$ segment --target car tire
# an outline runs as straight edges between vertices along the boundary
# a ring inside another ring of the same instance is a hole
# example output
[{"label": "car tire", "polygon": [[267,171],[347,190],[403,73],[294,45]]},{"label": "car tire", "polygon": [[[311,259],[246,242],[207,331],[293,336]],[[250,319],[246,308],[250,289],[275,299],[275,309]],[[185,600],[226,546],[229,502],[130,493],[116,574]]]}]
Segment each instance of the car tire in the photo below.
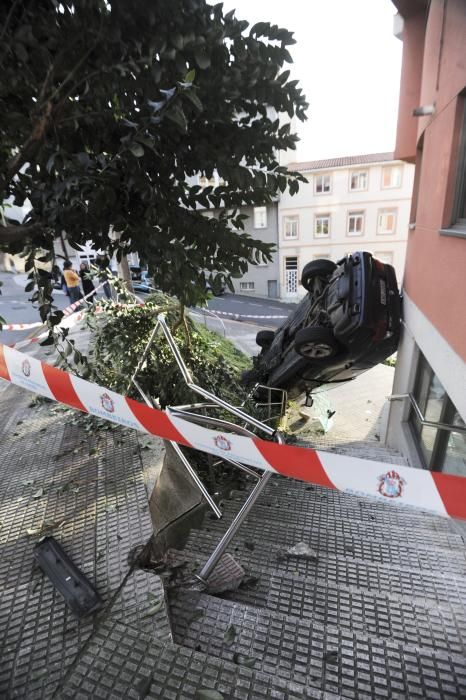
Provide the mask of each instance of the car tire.
[{"label": "car tire", "polygon": [[308,291],[310,291],[312,287],[312,281],[314,277],[330,277],[336,268],[337,267],[335,263],[327,259],[317,259],[306,264],[302,270],[301,281],[302,286]]},{"label": "car tire", "polygon": [[298,330],[295,336],[294,345],[296,352],[300,355],[312,361],[325,361],[336,356],[340,350],[340,346],[331,329],[323,326],[311,326]]},{"label": "car tire", "polygon": [[262,330],[257,333],[256,338],[256,344],[262,348],[269,347],[272,343],[276,334],[272,331],[266,330]]}]

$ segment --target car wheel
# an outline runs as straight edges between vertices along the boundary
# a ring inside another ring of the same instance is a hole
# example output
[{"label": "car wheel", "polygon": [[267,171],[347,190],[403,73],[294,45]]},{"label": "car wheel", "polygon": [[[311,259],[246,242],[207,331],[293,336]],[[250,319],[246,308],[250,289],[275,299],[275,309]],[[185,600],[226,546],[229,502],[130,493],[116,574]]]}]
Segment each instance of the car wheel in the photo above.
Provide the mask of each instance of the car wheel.
[{"label": "car wheel", "polygon": [[313,278],[318,277],[330,277],[336,268],[336,264],[330,260],[324,259],[317,259],[306,264],[303,269],[301,277],[301,284],[307,291],[311,291],[312,287]]},{"label": "car wheel", "polygon": [[315,327],[307,327],[298,331],[295,336],[294,346],[297,353],[305,357],[314,361],[323,361],[333,357],[339,353],[340,346],[332,331],[326,327],[319,326]]},{"label": "car wheel", "polygon": [[262,348],[270,346],[274,339],[275,335],[273,331],[266,330],[262,330],[257,333],[256,338],[256,344]]}]

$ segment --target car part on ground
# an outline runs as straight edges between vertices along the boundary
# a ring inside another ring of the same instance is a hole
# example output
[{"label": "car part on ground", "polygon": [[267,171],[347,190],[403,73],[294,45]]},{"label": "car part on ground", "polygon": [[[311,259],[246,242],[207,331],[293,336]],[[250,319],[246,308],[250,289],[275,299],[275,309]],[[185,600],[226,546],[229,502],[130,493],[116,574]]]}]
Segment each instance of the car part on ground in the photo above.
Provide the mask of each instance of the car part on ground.
[{"label": "car part on ground", "polygon": [[314,260],[303,267],[301,283],[308,293],[277,332],[259,331],[255,342],[263,349],[254,360],[254,368],[242,376],[246,385],[259,382],[268,386],[286,389],[294,397],[324,384],[348,381],[386,359],[397,349],[400,331],[400,298],[394,268],[376,259],[368,252],[359,251],[346,256],[336,263],[325,259]]},{"label": "car part on ground", "polygon": [[82,573],[68,556],[54,537],[46,536],[34,547],[34,557],[37,563],[63,597],[66,604],[76,618],[80,619],[100,609],[103,605],[103,601],[86,576]]}]

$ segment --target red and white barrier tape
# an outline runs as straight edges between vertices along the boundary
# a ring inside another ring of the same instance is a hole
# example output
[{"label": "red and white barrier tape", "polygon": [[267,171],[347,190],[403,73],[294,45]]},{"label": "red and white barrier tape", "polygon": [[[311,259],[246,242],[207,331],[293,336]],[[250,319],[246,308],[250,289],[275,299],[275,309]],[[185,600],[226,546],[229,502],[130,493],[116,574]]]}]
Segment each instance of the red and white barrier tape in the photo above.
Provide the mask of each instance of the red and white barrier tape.
[{"label": "red and white barrier tape", "polygon": [[[60,329],[69,328],[70,330],[73,326],[84,318],[86,310],[83,310],[64,317],[61,321],[55,328]],[[45,339],[50,334],[48,329],[34,337],[25,339],[14,344],[10,344],[8,347],[19,349],[27,346],[30,344],[37,343]],[[97,313],[103,309],[97,309]]]},{"label": "red and white barrier tape", "polygon": [[466,478],[367,460],[316,450],[284,445],[228,433],[222,433],[193,424],[169,412],[157,410],[32,358],[14,349],[0,344],[0,377],[33,392],[110,421],[220,457],[227,456],[236,461],[264,470],[274,471],[282,475],[361,496],[370,496],[396,504],[421,508],[441,515],[466,519]]},{"label": "red and white barrier tape", "polygon": [[[44,326],[44,324],[41,320],[37,322],[26,323],[8,324],[4,324],[1,329],[3,331],[9,331],[28,330],[30,329]],[[87,299],[91,296],[95,294],[105,283],[101,283],[93,291],[89,293],[79,300],[71,304],[62,310],[64,316],[69,316],[77,308]]]},{"label": "red and white barrier tape", "polygon": [[[253,319],[285,319],[289,317],[286,315],[250,315],[241,313],[220,311],[218,310],[213,310],[207,309],[217,315],[221,315],[235,318],[236,319],[242,318]],[[199,309],[202,313],[203,309]]]},{"label": "red and white barrier tape", "polygon": [[63,310],[64,317],[65,316],[69,315],[85,301],[103,287],[107,280],[106,280],[93,289],[94,290],[75,302],[74,302],[64,309]]}]

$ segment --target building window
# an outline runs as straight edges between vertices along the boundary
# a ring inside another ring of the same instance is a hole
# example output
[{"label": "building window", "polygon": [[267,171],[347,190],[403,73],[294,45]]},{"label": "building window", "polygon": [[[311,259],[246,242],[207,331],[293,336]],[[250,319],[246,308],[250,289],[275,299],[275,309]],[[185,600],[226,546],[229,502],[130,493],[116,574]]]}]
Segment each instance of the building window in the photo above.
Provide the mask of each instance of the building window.
[{"label": "building window", "polygon": [[329,237],[330,233],[330,214],[320,214],[315,216],[314,231],[314,236],[317,238],[324,238]]},{"label": "building window", "polygon": [[253,282],[240,282],[240,291],[254,291],[255,287],[255,283]]},{"label": "building window", "polygon": [[348,224],[347,235],[352,236],[359,236],[363,235],[364,227],[364,211],[354,211],[348,213]]},{"label": "building window", "polygon": [[354,171],[350,173],[350,191],[359,191],[366,190],[368,185],[368,171]]},{"label": "building window", "polygon": [[385,189],[397,188],[401,187],[402,177],[402,167],[398,165],[394,166],[386,166],[382,168],[382,188]]},{"label": "building window", "polygon": [[285,257],[285,289],[287,294],[296,294],[298,287],[298,257]]},{"label": "building window", "polygon": [[264,205],[263,207],[254,207],[254,228],[258,229],[267,228],[267,209]]},{"label": "building window", "polygon": [[377,234],[384,235],[395,234],[396,230],[397,209],[383,209],[378,212]]},{"label": "building window", "polygon": [[284,217],[283,221],[283,225],[284,239],[286,240],[297,239],[299,232],[299,216],[290,216],[288,217]]},{"label": "building window", "polygon": [[314,177],[314,194],[330,193],[331,189],[331,175],[318,175]]},{"label": "building window", "polygon": [[410,414],[409,420],[424,466],[431,470],[466,476],[466,432],[455,431],[455,427],[465,428],[465,424],[443,386],[423,355],[420,355],[413,394],[415,400],[425,420],[434,423],[439,423],[453,428],[443,429],[422,424],[413,407]]},{"label": "building window", "polygon": [[456,173],[454,185],[455,187],[455,195],[450,219],[451,223],[449,227],[441,231],[441,233],[461,237],[466,237],[466,99],[463,99],[463,111],[462,122],[458,152],[458,158],[456,166]]}]

